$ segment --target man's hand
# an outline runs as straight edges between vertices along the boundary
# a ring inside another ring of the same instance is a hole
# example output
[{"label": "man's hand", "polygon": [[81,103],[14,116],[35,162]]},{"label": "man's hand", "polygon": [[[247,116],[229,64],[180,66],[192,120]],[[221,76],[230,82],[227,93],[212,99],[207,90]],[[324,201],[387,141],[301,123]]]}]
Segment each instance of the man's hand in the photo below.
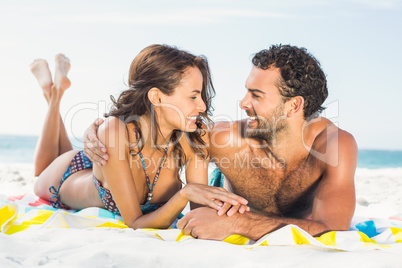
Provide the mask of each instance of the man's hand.
[{"label": "man's hand", "polygon": [[188,213],[181,219],[177,223],[177,228],[181,229],[185,235],[190,235],[196,238],[204,239],[217,240],[223,240],[229,236],[235,233],[234,228],[234,224],[237,219],[237,217],[242,214],[237,213],[231,217],[229,217],[225,214],[221,216],[217,214],[216,210],[206,207],[202,207],[193,210]]},{"label": "man's hand", "polygon": [[96,119],[94,123],[90,125],[88,129],[85,131],[83,139],[84,148],[84,152],[85,154],[92,162],[96,163],[100,166],[101,165],[105,165],[108,158],[108,156],[106,153],[106,147],[100,141],[97,136],[97,133],[99,126],[105,121],[99,118],[97,119]]}]

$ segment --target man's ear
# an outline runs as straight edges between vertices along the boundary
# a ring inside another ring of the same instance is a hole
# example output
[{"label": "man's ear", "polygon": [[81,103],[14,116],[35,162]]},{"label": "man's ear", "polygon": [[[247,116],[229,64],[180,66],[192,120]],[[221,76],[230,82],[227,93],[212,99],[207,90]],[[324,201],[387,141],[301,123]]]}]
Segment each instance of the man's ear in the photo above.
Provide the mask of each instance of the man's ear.
[{"label": "man's ear", "polygon": [[162,93],[158,88],[154,87],[150,89],[148,93],[148,97],[151,103],[156,106],[161,103],[161,99]]},{"label": "man's ear", "polygon": [[288,108],[287,115],[288,117],[292,117],[297,114],[302,113],[303,113],[304,105],[304,98],[301,96],[298,96],[294,97],[289,100],[288,101]]}]

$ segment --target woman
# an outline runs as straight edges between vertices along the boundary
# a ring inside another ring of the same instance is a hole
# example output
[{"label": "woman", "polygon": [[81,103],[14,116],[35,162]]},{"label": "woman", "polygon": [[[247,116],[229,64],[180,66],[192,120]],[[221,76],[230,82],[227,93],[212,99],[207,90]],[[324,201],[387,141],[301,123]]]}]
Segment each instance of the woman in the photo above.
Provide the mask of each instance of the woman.
[{"label": "woman", "polygon": [[[83,151],[73,150],[59,113],[60,102],[65,90],[71,85],[67,76],[70,66],[69,60],[63,55],[56,56],[55,82],[53,84],[47,63],[43,60],[36,60],[31,66],[31,70],[38,80],[49,106],[42,134],[38,142],[34,161],[37,180],[34,187],[35,193],[45,199],[49,199],[53,207],[80,209],[88,207],[102,207],[121,215],[126,225],[133,228],[168,228],[177,217],[189,201],[214,208],[221,214],[225,213],[224,202],[230,203],[241,213],[249,209],[245,199],[219,188],[207,186],[208,151],[205,146],[202,120],[207,120],[210,112],[213,89],[208,65],[205,59],[166,45],[151,45],[143,50],[132,62],[129,73],[129,88],[120,95],[117,101],[112,98],[114,105],[105,122],[98,131],[99,138],[107,148],[109,157],[107,165],[93,165]],[[179,171],[185,164],[187,184],[183,189],[179,176]]]}]

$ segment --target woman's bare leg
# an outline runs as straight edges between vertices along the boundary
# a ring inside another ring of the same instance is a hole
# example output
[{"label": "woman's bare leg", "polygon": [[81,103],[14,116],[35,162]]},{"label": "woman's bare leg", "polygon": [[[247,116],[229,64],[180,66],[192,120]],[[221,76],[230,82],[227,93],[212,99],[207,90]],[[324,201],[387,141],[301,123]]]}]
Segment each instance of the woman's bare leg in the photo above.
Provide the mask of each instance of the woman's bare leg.
[{"label": "woman's bare leg", "polygon": [[[35,176],[39,176],[56,158],[68,149],[71,150],[72,148],[71,144],[68,138],[63,124],[59,112],[61,97],[63,96],[64,92],[70,85],[67,75],[70,65],[68,59],[62,55],[58,55],[56,58],[56,65],[55,84],[53,84],[47,62],[44,60],[35,60],[31,65],[32,72],[38,80],[39,84],[43,90],[44,95],[49,105],[49,109],[45,119],[45,121],[41,136],[39,138],[35,152],[34,159]],[[63,152],[59,152],[61,148]]]},{"label": "woman's bare leg", "polygon": [[[48,105],[51,97],[51,88],[53,84],[51,76],[51,73],[49,69],[48,64],[45,60],[39,59],[33,62],[30,67],[32,72],[37,79],[39,84],[43,91],[46,100]],[[59,86],[65,87],[69,87],[69,80],[67,81],[62,78],[66,77],[68,72],[70,68],[69,59],[59,53],[56,57],[56,75],[57,79],[61,78],[64,82],[64,84],[59,83]],[[67,134],[64,124],[60,115],[60,126],[59,137],[58,156],[68,151],[72,150],[72,146]],[[65,64],[59,64],[59,62],[68,62]],[[58,74],[62,72],[62,75]]]},{"label": "woman's bare leg", "polygon": [[34,157],[34,170],[35,176],[39,176],[46,167],[58,156],[59,146],[59,116],[58,109],[59,105],[54,101],[52,103],[52,90],[53,84],[48,64],[44,59],[37,59],[30,65],[32,73],[33,73],[43,91],[45,98],[49,105],[49,109],[46,115],[43,129],[36,146]]},{"label": "woman's bare leg", "polygon": [[[55,84],[58,89],[59,88],[66,89],[70,87],[71,83],[67,76],[71,66],[70,64],[70,60],[62,54],[58,54],[56,57],[56,61]],[[59,137],[59,155],[64,153],[73,149],[73,148],[69,139],[61,116],[59,116],[60,120]]]},{"label": "woman's bare leg", "polygon": [[61,155],[66,152],[71,151],[73,148],[70,140],[69,139],[65,126],[61,117],[62,116],[59,116],[60,120],[59,119],[60,123],[59,140],[59,155]]},{"label": "woman's bare leg", "polygon": [[[35,154],[35,175],[38,177],[34,185],[34,191],[37,196],[47,200],[53,195],[48,189],[53,186],[57,190],[64,173],[78,151],[73,150],[59,112],[60,102],[65,90],[70,86],[70,82],[67,76],[70,66],[69,60],[64,55],[60,54],[56,56],[56,64],[55,81],[53,85],[47,62],[43,60],[37,60],[31,65],[31,69],[43,90],[44,95],[49,105],[49,109],[45,121],[42,133],[38,142]],[[100,198],[92,180],[92,169],[86,169],[77,172],[68,177],[59,191],[61,202],[75,209],[80,209],[91,206],[104,207]]]}]

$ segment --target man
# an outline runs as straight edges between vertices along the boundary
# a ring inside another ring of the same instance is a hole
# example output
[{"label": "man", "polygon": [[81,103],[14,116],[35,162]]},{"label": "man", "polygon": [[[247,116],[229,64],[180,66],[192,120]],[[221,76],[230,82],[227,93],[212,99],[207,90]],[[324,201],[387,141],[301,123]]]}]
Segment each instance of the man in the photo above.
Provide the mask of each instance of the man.
[{"label": "man", "polygon": [[249,119],[240,121],[216,123],[209,135],[210,156],[231,186],[232,191],[248,200],[251,211],[243,213],[230,213],[219,216],[214,209],[203,207],[191,211],[180,220],[177,225],[185,234],[204,239],[222,240],[232,234],[240,234],[255,240],[270,232],[288,224],[295,224],[312,235],[317,235],[332,230],[348,230],[355,207],[354,175],[357,163],[357,145],[352,135],[340,129],[327,119],[317,116],[323,110],[321,106],[328,94],[325,75],[321,69],[318,61],[303,48],[286,45],[275,45],[266,50],[259,51],[252,59],[254,65],[246,82],[247,93],[239,105],[247,112]]}]

